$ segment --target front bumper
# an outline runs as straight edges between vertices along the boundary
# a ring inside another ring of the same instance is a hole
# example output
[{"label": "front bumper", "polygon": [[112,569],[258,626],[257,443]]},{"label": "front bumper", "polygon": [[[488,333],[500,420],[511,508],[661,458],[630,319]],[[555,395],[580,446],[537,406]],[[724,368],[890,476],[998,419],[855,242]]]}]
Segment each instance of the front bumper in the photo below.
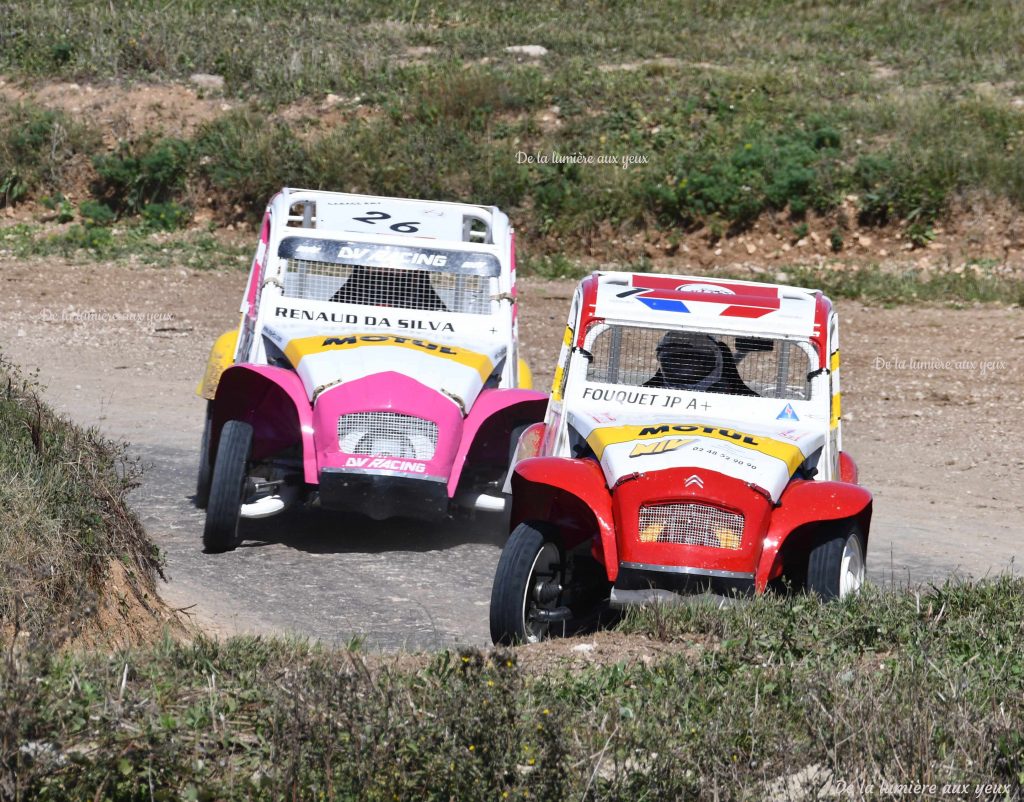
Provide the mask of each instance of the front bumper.
[{"label": "front bumper", "polygon": [[426,477],[325,468],[320,472],[319,493],[321,508],[358,512],[376,520],[402,516],[434,521],[444,519],[449,512],[450,502],[447,490],[447,480],[443,478]]},{"label": "front bumper", "polygon": [[676,566],[658,566],[625,562],[620,564],[619,572],[612,590],[611,606],[622,607],[653,602],[673,603],[676,596],[687,596],[710,593],[728,597],[753,594],[754,590],[754,573],[708,570]]}]

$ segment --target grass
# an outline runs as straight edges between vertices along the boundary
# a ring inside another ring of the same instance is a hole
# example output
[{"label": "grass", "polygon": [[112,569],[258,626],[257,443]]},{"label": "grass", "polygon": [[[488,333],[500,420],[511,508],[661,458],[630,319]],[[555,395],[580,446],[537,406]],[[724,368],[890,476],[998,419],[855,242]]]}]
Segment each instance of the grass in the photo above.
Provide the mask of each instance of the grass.
[{"label": "grass", "polygon": [[154,266],[188,267],[202,270],[219,268],[248,269],[252,256],[251,248],[208,231],[199,230],[167,232],[159,225],[153,226],[144,221],[111,227],[97,224],[80,215],[78,221],[56,232],[48,225],[18,224],[0,228],[0,257],[23,259],[57,256],[121,261]]},{"label": "grass", "polygon": [[934,784],[937,790],[914,796],[939,799],[946,784],[995,788],[982,798],[1015,799],[1024,782],[1024,743],[1018,725],[1024,710],[1024,581],[1005,577],[976,584],[951,583],[916,591],[868,591],[859,599],[825,606],[810,598],[765,598],[720,611],[708,605],[636,613],[621,626],[669,654],[653,660],[577,667],[526,668],[512,652],[448,652],[397,662],[285,640],[250,638],[163,644],[114,654],[11,653],[0,672],[0,763],[12,798],[189,799],[712,799],[815,798],[814,790],[791,794],[785,782],[813,766],[837,783],[876,788],[862,797],[880,798],[880,782]]},{"label": "grass", "polygon": [[[1014,35],[1024,21],[1021,5],[1003,0],[956,4],[870,0],[853,7],[835,0],[815,4],[672,2],[531,6],[451,0],[425,8],[416,0],[383,5],[362,0],[328,7],[305,0],[286,5],[266,0],[235,10],[207,0],[169,6],[148,0],[123,9],[82,0],[66,4],[33,0],[0,7],[0,70],[21,77],[73,80],[182,80],[198,70],[223,75],[226,93],[250,103],[209,123],[186,141],[145,136],[110,153],[93,150],[94,193],[122,214],[138,214],[147,202],[183,204],[212,195],[218,208],[242,207],[252,220],[270,193],[284,184],[495,203],[511,209],[524,238],[586,238],[602,227],[706,230],[715,237],[741,230],[766,213],[782,218],[781,226],[798,225],[808,209],[831,215],[844,195],[856,195],[862,225],[900,224],[917,244],[927,243],[931,227],[964,195],[1024,203],[1024,118],[1021,52]],[[330,92],[340,99],[340,122],[318,128],[318,110],[290,123],[274,113],[289,102],[323,99]],[[549,50],[540,60],[505,53],[511,44],[541,44]],[[595,163],[560,164],[554,155],[581,154]],[[0,176],[19,169],[0,146]],[[521,164],[519,153],[544,155],[543,163]],[[12,203],[46,183],[31,180]],[[628,156],[643,156],[643,163],[621,166]]]},{"label": "grass", "polygon": [[[876,265],[839,268],[826,266],[780,265],[774,270],[763,275],[728,269],[701,270],[701,276],[775,282],[821,290],[832,299],[858,299],[866,302],[887,305],[914,303],[939,303],[952,305],[997,302],[1024,306],[1024,280],[1014,275],[1000,272],[997,264],[990,261],[975,261],[957,268],[938,271],[918,268],[887,269]],[[519,270],[522,276],[550,279],[579,279],[589,274],[596,266],[557,255],[522,259]],[[648,272],[653,269],[650,262],[642,261],[617,267],[602,264],[601,269]]]},{"label": "grass", "polygon": [[38,388],[0,356],[0,462],[0,529],[4,534],[0,541],[0,632],[7,638],[13,630],[23,631],[50,645],[61,642],[93,621],[112,560],[122,562],[130,582],[141,592],[152,593],[154,580],[161,567],[158,552],[124,499],[137,482],[140,468],[127,456],[124,448],[104,439],[95,429],[85,430],[54,414],[39,396]]}]

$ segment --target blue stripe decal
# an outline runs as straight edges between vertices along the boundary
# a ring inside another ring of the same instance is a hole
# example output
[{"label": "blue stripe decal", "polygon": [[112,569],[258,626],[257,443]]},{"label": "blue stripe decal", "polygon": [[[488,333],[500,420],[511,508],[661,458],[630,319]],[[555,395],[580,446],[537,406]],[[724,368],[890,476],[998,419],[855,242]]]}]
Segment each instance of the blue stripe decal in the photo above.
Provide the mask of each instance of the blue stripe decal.
[{"label": "blue stripe decal", "polygon": [[646,297],[638,297],[636,298],[653,310],[658,311],[682,313],[689,313],[690,311],[682,301],[670,299],[666,299]]}]

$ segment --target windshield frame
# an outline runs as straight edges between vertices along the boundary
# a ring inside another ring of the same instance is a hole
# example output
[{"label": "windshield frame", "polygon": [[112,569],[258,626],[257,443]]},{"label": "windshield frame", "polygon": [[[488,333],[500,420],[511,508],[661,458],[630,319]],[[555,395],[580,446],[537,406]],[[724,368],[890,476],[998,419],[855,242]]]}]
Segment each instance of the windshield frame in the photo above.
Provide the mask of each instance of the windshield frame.
[{"label": "windshield frame", "polygon": [[[635,321],[607,320],[593,320],[585,333],[582,348],[575,348],[570,356],[565,393],[567,398],[571,395],[579,403],[585,403],[585,388],[615,388],[617,396],[619,390],[646,392],[686,398],[697,396],[708,396],[722,401],[729,400],[748,402],[792,403],[817,406],[822,398],[828,396],[828,387],[823,388],[819,380],[822,376],[821,362],[816,345],[813,340],[807,337],[774,334],[768,335],[733,329],[710,330],[698,327],[670,327]],[[789,342],[806,354],[810,365],[808,385],[809,393],[807,398],[794,398],[758,395],[749,396],[670,387],[647,388],[642,384],[633,384],[592,380],[589,375],[593,359],[593,349],[596,338],[615,326],[626,328],[632,328],[662,331],[683,331],[719,337],[723,336],[740,337],[756,336],[761,338]]]}]

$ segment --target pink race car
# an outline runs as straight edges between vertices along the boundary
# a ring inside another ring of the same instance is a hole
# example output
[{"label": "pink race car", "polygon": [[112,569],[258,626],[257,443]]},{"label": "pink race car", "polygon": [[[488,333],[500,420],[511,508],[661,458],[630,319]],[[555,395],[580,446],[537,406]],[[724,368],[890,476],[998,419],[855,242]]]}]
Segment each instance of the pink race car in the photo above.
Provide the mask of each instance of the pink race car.
[{"label": "pink race car", "polygon": [[518,357],[514,243],[507,217],[494,207],[284,189],[267,206],[242,308],[241,325],[218,339],[197,392],[208,401],[196,496],[196,505],[207,508],[203,542],[207,552],[231,550],[239,543],[239,519],[272,516],[298,501],[361,512],[378,520],[399,514],[438,520],[456,504],[499,510],[512,446],[525,426],[542,419],[547,395],[530,390],[530,371]]},{"label": "pink race car", "polygon": [[857,483],[856,465],[843,448],[840,413],[838,316],[830,300],[818,291],[759,283],[649,274],[596,273],[581,282],[574,295],[545,421],[527,428],[519,442],[510,479],[512,532],[497,567],[490,608],[491,636],[496,643],[531,641],[571,630],[605,602],[621,607],[698,591],[763,591],[773,582],[784,582],[831,599],[856,592],[863,582],[873,497]]}]

